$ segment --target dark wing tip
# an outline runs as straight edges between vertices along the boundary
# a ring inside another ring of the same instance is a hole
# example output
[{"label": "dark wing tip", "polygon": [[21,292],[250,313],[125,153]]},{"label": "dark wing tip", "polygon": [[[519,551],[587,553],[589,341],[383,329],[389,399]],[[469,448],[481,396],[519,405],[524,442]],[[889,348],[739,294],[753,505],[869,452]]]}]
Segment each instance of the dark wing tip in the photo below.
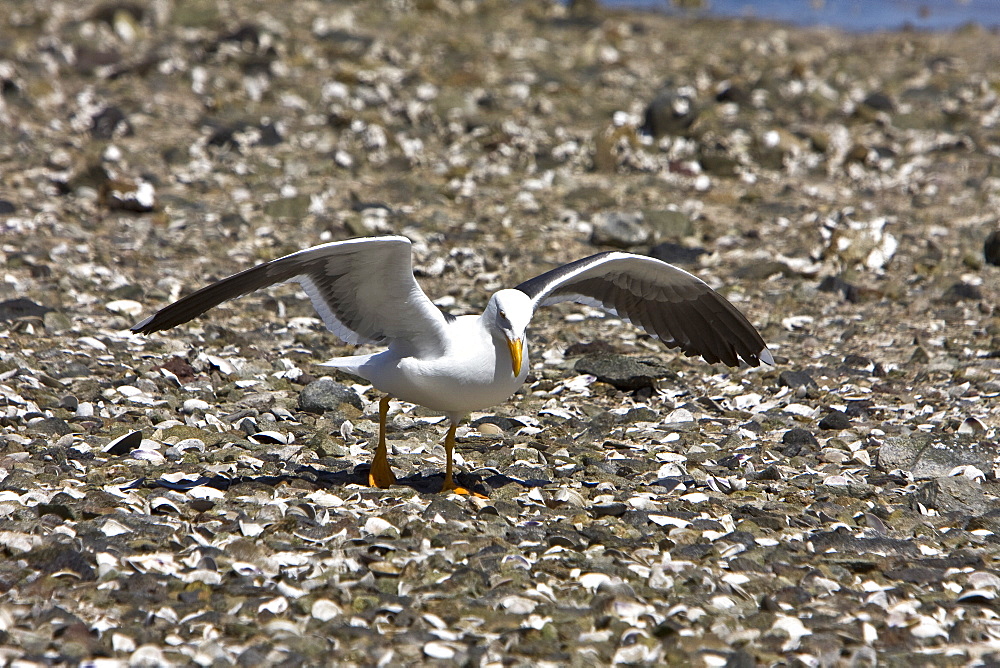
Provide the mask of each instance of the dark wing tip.
[{"label": "dark wing tip", "polygon": [[150,325],[156,316],[155,314],[146,318],[133,326],[130,331],[137,334],[148,334],[158,330]]}]

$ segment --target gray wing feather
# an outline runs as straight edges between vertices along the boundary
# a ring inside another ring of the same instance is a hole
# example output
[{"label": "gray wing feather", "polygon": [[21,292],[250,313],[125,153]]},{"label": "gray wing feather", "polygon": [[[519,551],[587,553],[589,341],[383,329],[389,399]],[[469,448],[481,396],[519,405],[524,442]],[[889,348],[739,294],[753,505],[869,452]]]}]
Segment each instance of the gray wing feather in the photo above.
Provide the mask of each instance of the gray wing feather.
[{"label": "gray wing feather", "polygon": [[680,348],[687,356],[701,356],[710,363],[722,362],[730,366],[738,366],[740,357],[751,366],[758,366],[761,361],[773,365],[773,358],[760,334],[736,307],[700,279],[681,269],[653,258],[620,252],[607,252],[594,255],[556,268],[521,284],[516,288],[532,298],[534,308],[564,301],[571,301],[599,307],[638,326],[670,347]]},{"label": "gray wing feather", "polygon": [[383,343],[401,341],[418,350],[440,350],[444,343],[445,316],[423,293],[412,274],[410,241],[403,237],[377,237],[328,243],[291,254],[241,272],[203,288],[166,307],[132,327],[133,332],[149,333],[166,329],[187,322],[223,302],[278,283],[294,281],[301,285],[327,327],[348,343]]}]

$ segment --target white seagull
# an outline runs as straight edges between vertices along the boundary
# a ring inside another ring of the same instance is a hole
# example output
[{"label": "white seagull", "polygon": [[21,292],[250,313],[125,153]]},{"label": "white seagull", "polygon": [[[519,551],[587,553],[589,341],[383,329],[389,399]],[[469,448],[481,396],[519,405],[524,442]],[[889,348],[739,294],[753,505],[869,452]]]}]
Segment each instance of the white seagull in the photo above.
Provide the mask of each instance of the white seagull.
[{"label": "white seagull", "polygon": [[412,270],[410,240],[399,235],[336,241],[312,247],[245,270],[194,292],[136,324],[131,331],[146,334],[183,324],[223,302],[281,282],[294,281],[301,285],[327,327],[347,343],[386,345],[382,352],[336,358],[324,363],[365,379],[384,394],[380,401],[378,442],[369,473],[369,485],[383,489],[397,482],[387,459],[385,424],[390,396],[443,413],[451,420],[445,441],[446,467],[442,491],[470,493],[453,482],[453,453],[457,425],[469,413],[506,401],[523,383],[529,370],[526,330],[537,307],[568,300],[596,306],[634,324],[688,356],[700,355],[708,362],[737,366],[741,357],[748,365],[773,364],[773,357],[758,332],[732,304],[694,275],[657,259],[618,251],[599,253],[552,269],[515,287],[495,292],[481,315],[452,316],[438,309],[416,283]]}]

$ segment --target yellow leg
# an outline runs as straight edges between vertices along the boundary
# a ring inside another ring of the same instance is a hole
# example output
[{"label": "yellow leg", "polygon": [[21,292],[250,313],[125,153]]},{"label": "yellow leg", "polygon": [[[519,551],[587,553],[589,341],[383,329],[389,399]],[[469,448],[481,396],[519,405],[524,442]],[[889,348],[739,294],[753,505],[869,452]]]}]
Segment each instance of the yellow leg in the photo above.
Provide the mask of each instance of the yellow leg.
[{"label": "yellow leg", "polygon": [[387,414],[389,407],[389,396],[384,396],[380,399],[379,412],[379,433],[377,447],[371,464],[369,476],[369,483],[370,487],[386,488],[397,482],[388,461],[385,435]]},{"label": "yellow leg", "polygon": [[457,422],[452,422],[450,426],[445,440],[446,460],[446,464],[445,477],[441,492],[452,492],[456,494],[474,496],[486,499],[489,497],[468,490],[455,484],[453,478],[453,452],[455,445],[455,435],[457,427]]}]

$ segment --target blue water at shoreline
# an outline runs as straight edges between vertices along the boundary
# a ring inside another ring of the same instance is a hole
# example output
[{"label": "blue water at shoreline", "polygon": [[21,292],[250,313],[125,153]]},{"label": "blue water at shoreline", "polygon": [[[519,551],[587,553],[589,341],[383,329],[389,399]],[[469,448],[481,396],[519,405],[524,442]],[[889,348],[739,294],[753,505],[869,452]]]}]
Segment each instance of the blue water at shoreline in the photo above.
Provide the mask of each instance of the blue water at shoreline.
[{"label": "blue water at shoreline", "polygon": [[973,23],[988,29],[1000,29],[1000,0],[705,0],[699,9],[680,8],[670,0],[603,0],[605,5],[611,7],[631,7],[673,15],[757,18],[784,22],[799,26],[828,26],[854,32],[892,31],[906,29],[929,31],[949,31]]}]

